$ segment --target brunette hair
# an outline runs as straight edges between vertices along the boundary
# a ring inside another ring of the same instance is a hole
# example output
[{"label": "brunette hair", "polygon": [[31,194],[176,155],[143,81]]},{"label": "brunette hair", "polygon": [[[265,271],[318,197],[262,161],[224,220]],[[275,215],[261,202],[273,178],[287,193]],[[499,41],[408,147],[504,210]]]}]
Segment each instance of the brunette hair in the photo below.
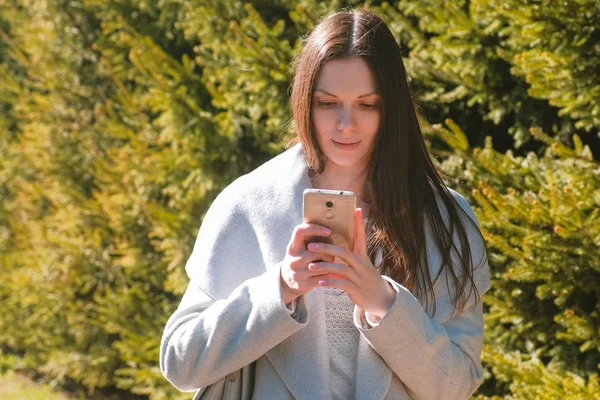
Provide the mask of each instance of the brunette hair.
[{"label": "brunette hair", "polygon": [[[382,250],[383,258],[377,269],[408,288],[419,297],[427,310],[431,303],[435,314],[434,283],[443,275],[447,281],[449,290],[452,285],[455,293],[449,293],[455,309],[464,309],[471,294],[479,299],[473,276],[474,267],[465,223],[470,223],[484,243],[478,227],[457,202],[444,184],[430,158],[425,145],[409,90],[399,44],[381,18],[372,12],[363,9],[351,12],[339,12],[331,15],[318,24],[305,41],[303,49],[295,61],[295,72],[291,96],[291,105],[299,139],[305,152],[309,169],[319,173],[324,169],[323,154],[317,143],[311,116],[314,89],[322,66],[332,59],[360,57],[368,64],[374,76],[382,104],[382,113],[380,126],[366,173],[365,198],[371,204],[370,221],[372,228],[368,244],[369,255],[373,261],[377,249]],[[429,227],[442,256],[442,264],[439,272],[432,278],[427,263],[425,232],[426,223]],[[443,216],[440,205],[446,209],[447,216]],[[453,263],[453,254],[458,261]],[[485,263],[485,257],[478,265]]]}]

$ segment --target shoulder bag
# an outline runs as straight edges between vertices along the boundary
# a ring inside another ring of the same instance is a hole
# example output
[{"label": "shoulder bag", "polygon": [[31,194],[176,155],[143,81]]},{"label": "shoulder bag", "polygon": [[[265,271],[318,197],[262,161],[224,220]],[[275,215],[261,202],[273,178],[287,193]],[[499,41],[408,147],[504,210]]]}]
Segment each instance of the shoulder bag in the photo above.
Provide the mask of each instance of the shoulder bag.
[{"label": "shoulder bag", "polygon": [[231,373],[218,381],[204,388],[199,389],[194,395],[193,400],[251,400],[253,392],[254,382],[254,375],[255,363],[251,364]]}]

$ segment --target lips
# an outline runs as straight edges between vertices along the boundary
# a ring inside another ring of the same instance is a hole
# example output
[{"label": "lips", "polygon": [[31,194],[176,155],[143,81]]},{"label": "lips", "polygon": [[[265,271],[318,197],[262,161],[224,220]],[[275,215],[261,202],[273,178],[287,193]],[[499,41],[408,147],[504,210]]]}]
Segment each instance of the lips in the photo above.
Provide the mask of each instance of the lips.
[{"label": "lips", "polygon": [[355,149],[358,145],[359,145],[360,141],[352,142],[340,142],[333,140],[332,141],[335,147],[341,150],[348,151]]}]

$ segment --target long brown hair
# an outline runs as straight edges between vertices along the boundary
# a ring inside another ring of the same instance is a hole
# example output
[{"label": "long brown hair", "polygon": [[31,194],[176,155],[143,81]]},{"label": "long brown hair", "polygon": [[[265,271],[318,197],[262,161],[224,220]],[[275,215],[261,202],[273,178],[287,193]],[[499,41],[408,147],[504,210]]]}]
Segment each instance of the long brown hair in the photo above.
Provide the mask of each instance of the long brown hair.
[{"label": "long brown hair", "polygon": [[[382,250],[383,258],[377,269],[414,292],[424,303],[426,310],[431,303],[435,314],[435,298],[433,286],[437,279],[444,276],[449,287],[454,286],[455,292],[449,294],[455,309],[462,310],[472,294],[478,301],[479,295],[474,283],[472,258],[465,223],[470,223],[483,241],[478,228],[457,202],[444,184],[430,158],[425,145],[409,90],[400,47],[387,26],[379,16],[365,9],[351,12],[339,12],[331,15],[318,24],[305,41],[303,49],[295,61],[295,73],[291,96],[291,106],[299,138],[305,152],[309,168],[317,173],[324,169],[323,154],[317,143],[311,115],[314,88],[322,66],[330,60],[351,57],[361,57],[371,67],[382,102],[382,117],[379,130],[367,169],[365,196],[371,207],[370,218],[372,228],[367,248],[372,260],[377,249]],[[432,277],[427,262],[425,230],[427,224],[442,255],[442,264],[440,272]],[[447,216],[443,216],[440,205],[446,210]],[[452,258],[453,253],[458,259],[456,266]],[[458,245],[453,239],[457,235]]]}]

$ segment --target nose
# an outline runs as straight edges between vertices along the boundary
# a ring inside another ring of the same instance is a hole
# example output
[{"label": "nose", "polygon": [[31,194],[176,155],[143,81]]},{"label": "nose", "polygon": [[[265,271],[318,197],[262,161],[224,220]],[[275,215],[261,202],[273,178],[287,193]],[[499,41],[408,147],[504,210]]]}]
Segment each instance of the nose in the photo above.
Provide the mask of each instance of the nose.
[{"label": "nose", "polygon": [[354,130],[356,123],[355,125],[354,117],[350,108],[344,107],[341,111],[337,123],[336,128],[340,131],[349,131]]}]

